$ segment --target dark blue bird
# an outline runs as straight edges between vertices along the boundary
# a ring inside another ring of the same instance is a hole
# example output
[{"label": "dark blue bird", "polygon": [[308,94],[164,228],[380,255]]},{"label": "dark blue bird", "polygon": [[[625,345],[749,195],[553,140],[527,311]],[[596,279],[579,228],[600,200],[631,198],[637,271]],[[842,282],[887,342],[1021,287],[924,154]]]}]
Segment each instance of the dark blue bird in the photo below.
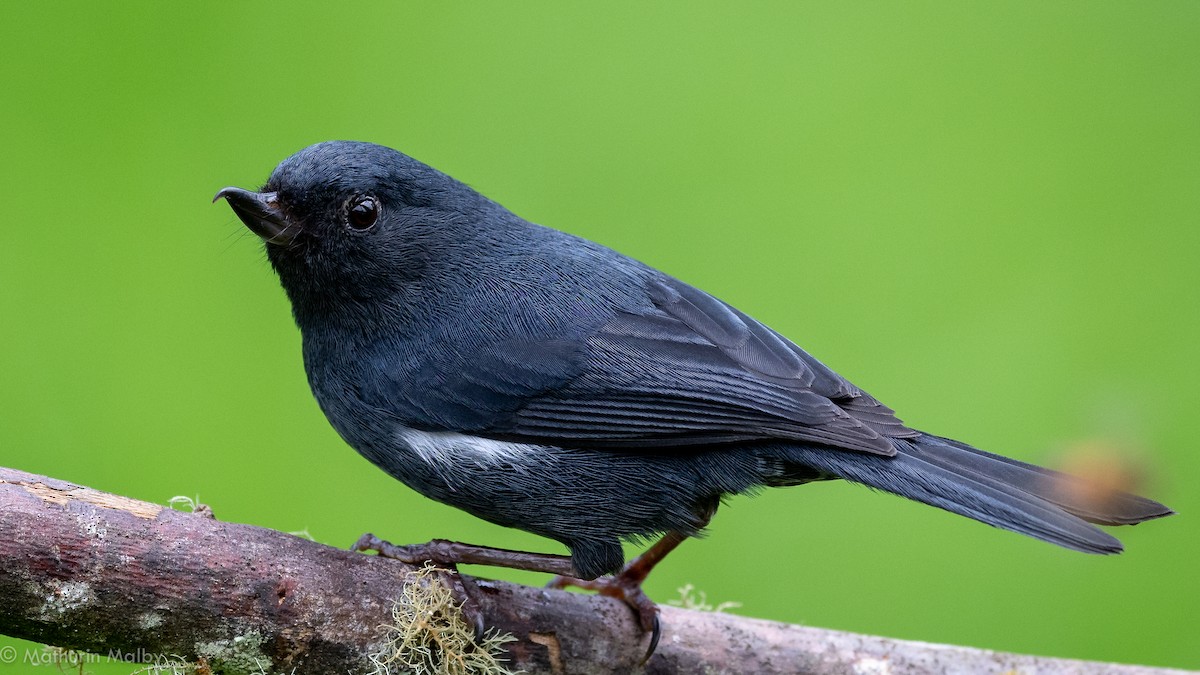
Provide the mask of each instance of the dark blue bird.
[{"label": "dark blue bird", "polygon": [[[713,296],[593,242],[528,222],[452,178],[392,149],[359,142],[328,142],[308,147],[282,162],[259,193],[229,187],[218,193],[267,245],[267,254],[292,303],[310,386],[330,422],[348,443],[382,469],[419,492],[489,521],[555,539],[570,548],[570,559],[446,543],[386,549],[407,559],[504,564],[585,579],[616,575],[591,586],[622,597],[639,611],[644,627],[654,625],[654,607],[640,592],[640,583],[653,564],[685,538],[701,531],[724,495],[842,477],[1078,551],[1116,554],[1122,544],[1091,524],[1133,524],[1172,513],[1160,503],[1123,493],[1087,500],[1060,474],[907,427],[885,406],[774,331]],[[660,535],[664,538],[625,570],[621,542]]]}]

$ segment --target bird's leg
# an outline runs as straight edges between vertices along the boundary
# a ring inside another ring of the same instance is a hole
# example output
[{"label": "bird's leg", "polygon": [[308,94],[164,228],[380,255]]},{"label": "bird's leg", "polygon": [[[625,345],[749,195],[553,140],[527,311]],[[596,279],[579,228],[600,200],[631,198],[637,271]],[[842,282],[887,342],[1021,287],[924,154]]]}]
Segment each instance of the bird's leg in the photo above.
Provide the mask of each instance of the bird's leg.
[{"label": "bird's leg", "polygon": [[578,575],[569,556],[526,552],[479,546],[437,539],[421,544],[399,546],[380,539],[372,534],[366,533],[350,549],[358,552],[374,551],[380,555],[412,564],[431,562],[440,566],[450,566],[460,564],[476,564],[568,576]]},{"label": "bird's leg", "polygon": [[457,564],[478,564],[562,575],[575,575],[575,569],[568,556],[541,554],[477,546],[442,540],[433,540],[424,544],[397,546],[368,533],[362,536],[350,549],[357,552],[373,551],[381,556],[396,559],[409,564],[432,563],[446,572],[446,584],[458,602],[465,619],[474,629],[477,642],[482,639],[486,628],[482,609],[477,599],[478,590],[473,580],[458,573]]},{"label": "bird's leg", "polygon": [[[457,573],[457,564],[477,564],[556,574],[547,587],[561,589],[572,586],[595,591],[599,594],[621,600],[635,612],[639,625],[652,636],[643,663],[653,654],[661,634],[657,606],[642,590],[641,585],[652,569],[688,536],[678,532],[670,532],[627,565],[616,575],[589,580],[581,579],[569,556],[534,553],[478,546],[443,540],[433,540],[424,544],[398,546],[383,540],[370,533],[364,534],[351,548],[356,552],[370,551],[411,564],[430,562]],[[461,596],[464,614],[479,630],[482,625],[482,614],[468,587],[474,584],[458,574],[458,589],[451,581],[451,589]]]},{"label": "bird's leg", "polygon": [[658,617],[658,607],[643,591],[642,584],[652,569],[668,554],[688,537],[680,532],[670,532],[628,564],[616,575],[587,580],[575,578],[569,575],[559,575],[547,585],[551,588],[561,589],[572,586],[595,591],[602,595],[618,599],[633,609],[643,630],[651,633],[650,643],[642,662],[646,662],[656,649],[661,633]]},{"label": "bird's leg", "polygon": [[[559,575],[549,583],[547,587],[560,589],[572,586],[595,591],[600,594],[621,600],[634,611],[643,630],[651,634],[648,648],[642,659],[642,664],[646,663],[653,654],[661,636],[661,628],[658,616],[658,607],[643,591],[642,584],[654,567],[689,536],[678,531],[670,531],[648,549],[628,564],[616,575],[589,580],[576,579],[571,575]],[[697,531],[708,524],[720,504],[719,497],[714,496],[697,505]]]}]

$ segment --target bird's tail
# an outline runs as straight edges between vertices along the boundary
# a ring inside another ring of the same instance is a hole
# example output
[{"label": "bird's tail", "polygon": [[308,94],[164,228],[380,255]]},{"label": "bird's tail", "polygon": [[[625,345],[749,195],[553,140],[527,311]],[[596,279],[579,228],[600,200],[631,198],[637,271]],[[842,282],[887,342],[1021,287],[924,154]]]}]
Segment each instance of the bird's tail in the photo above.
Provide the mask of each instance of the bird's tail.
[{"label": "bird's tail", "polygon": [[1088,523],[1107,525],[1129,525],[1173,514],[1172,510],[1154,501],[1126,493],[1107,494],[1104,499],[1087,499],[1075,479],[1051,470],[988,453],[959,442],[927,434],[911,439],[893,439],[898,452],[892,457],[827,449],[816,446],[787,448],[785,461],[886,491],[1064,547],[1088,553],[1111,554],[1124,549],[1118,540]]}]

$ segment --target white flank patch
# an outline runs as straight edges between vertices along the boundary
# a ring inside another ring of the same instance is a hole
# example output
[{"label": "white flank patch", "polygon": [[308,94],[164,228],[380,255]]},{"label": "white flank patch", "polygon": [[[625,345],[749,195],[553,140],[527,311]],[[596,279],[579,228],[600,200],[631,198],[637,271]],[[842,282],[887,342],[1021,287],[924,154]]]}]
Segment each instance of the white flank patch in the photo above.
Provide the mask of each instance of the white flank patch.
[{"label": "white flank patch", "polygon": [[481,465],[514,462],[519,462],[537,450],[537,446],[493,440],[454,432],[429,432],[406,428],[397,433],[399,440],[426,462],[434,465],[457,464],[472,462]]}]

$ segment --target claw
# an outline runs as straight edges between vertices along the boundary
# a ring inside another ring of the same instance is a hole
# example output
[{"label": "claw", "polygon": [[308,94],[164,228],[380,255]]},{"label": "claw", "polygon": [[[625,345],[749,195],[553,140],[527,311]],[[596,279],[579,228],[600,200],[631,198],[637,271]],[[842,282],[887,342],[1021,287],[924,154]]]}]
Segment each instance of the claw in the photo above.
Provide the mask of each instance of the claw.
[{"label": "claw", "polygon": [[584,580],[563,576],[557,576],[548,583],[546,587],[561,590],[572,586],[597,592],[598,594],[620,600],[633,610],[640,628],[651,635],[650,645],[642,661],[643,665],[654,652],[661,636],[661,628],[657,606],[644,592],[641,587],[642,576],[637,568],[628,567],[619,574],[592,580]]},{"label": "claw", "polygon": [[639,666],[644,666],[649,660],[654,653],[659,643],[661,636],[661,624],[657,612],[653,618],[653,626],[651,632],[651,638],[646,652],[640,661]]},{"label": "claw", "polygon": [[482,644],[486,630],[485,617],[481,606],[478,600],[478,588],[473,580],[469,577],[462,575],[454,566],[446,568],[447,585],[457,601],[464,620],[473,628],[475,644]]}]

